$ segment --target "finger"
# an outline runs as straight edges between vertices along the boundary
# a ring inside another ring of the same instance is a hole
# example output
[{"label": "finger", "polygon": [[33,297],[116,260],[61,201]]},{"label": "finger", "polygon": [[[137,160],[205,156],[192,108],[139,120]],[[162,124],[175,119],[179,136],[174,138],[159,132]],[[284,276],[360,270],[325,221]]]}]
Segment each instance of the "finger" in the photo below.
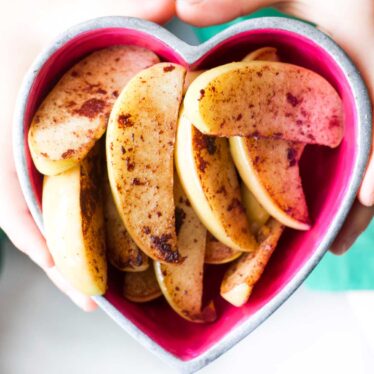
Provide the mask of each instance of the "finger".
[{"label": "finger", "polygon": [[[374,204],[374,150],[372,147],[372,152],[366,172],[360,189],[358,197],[361,203],[366,206],[373,206]],[[373,123],[373,127],[374,129],[374,125]],[[374,140],[373,138],[373,142],[374,144]]]},{"label": "finger", "polygon": [[22,252],[29,256],[32,261],[33,261],[39,266],[43,268],[48,268],[54,266],[54,262],[47,247],[44,239],[35,224],[30,214],[27,212],[21,216],[19,215],[17,219],[17,225],[24,228],[22,230],[9,226],[3,226],[4,231],[14,246]]},{"label": "finger", "polygon": [[374,207],[369,207],[363,206],[360,202],[356,200],[341,230],[330,249],[331,252],[338,255],[342,254],[348,250],[354,243],[358,237],[367,227],[370,223],[374,214]]},{"label": "finger", "polygon": [[251,13],[263,7],[269,6],[279,2],[279,0],[234,0],[236,1],[228,0],[176,0],[176,11],[179,18],[191,24],[198,26],[206,26],[226,22],[238,17]]},{"label": "finger", "polygon": [[75,289],[63,278],[61,274],[56,267],[46,269],[46,274],[55,285],[64,293],[79,307],[83,310],[87,312],[93,311],[97,308],[97,304],[89,297],[81,293]]},{"label": "finger", "polygon": [[[369,161],[363,180],[359,193],[358,197],[361,203],[366,206],[374,206],[374,131],[373,133],[371,155]],[[374,30],[373,35],[370,42],[371,46],[367,57],[362,54],[362,58],[365,60],[357,64],[362,72],[368,88],[371,99],[372,106],[374,109],[374,71],[373,67],[374,63],[374,51],[372,47],[374,44]],[[374,117],[373,120],[373,124],[372,128],[374,129]],[[358,53],[356,59],[360,58]],[[374,12],[374,6],[373,9]]]},{"label": "finger", "polygon": [[15,246],[17,248],[29,256],[35,262],[40,266],[44,268],[50,267],[54,265],[52,257],[47,247],[45,240],[36,225],[25,203],[15,171],[10,171],[4,174],[7,182],[2,182],[0,190],[0,204],[1,208],[0,221],[0,225],[9,238]]},{"label": "finger", "polygon": [[171,19],[175,14],[175,0],[136,0],[138,1],[130,0],[123,0],[121,6],[123,6],[125,16],[130,16],[142,18],[158,23],[164,23]]}]

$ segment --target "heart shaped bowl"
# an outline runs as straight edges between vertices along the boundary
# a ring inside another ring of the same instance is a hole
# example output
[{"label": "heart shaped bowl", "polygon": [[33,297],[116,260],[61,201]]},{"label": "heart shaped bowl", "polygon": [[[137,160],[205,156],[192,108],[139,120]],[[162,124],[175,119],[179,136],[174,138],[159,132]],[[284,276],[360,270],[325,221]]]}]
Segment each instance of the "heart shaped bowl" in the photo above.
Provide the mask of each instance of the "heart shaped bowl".
[{"label": "heart shaped bowl", "polygon": [[25,78],[20,92],[16,110],[14,129],[14,147],[17,172],[27,204],[39,228],[43,232],[41,209],[42,178],[33,165],[27,143],[27,131],[33,115],[41,101],[66,70],[89,53],[108,46],[122,44],[131,44],[149,48],[164,60],[182,64],[190,69],[205,68],[240,59],[249,52],[262,46],[278,47],[283,61],[297,64],[313,70],[323,76],[336,88],[344,103],[345,119],[345,137],[338,149],[314,146],[307,147],[301,164],[302,178],[313,224],[312,230],[306,232],[286,231],[266,270],[247,304],[240,308],[233,307],[219,297],[219,285],[225,267],[206,267],[206,296],[214,299],[218,313],[218,320],[213,324],[199,325],[186,322],[171,310],[163,299],[141,305],[134,304],[125,300],[121,295],[120,278],[118,273],[112,270],[109,288],[105,296],[94,298],[101,308],[126,331],[150,350],[184,372],[193,372],[206,365],[247,335],[274,312],[294,292],[320,260],[337,234],[355,198],[366,165],[370,147],[371,131],[371,106],[365,86],[357,70],[341,49],[328,37],[313,27],[295,20],[280,18],[259,18],[240,23],[226,30],[202,45],[194,46],[186,44],[160,26],[140,19],[120,17],[106,17],[89,21],[69,29],[39,56]]}]

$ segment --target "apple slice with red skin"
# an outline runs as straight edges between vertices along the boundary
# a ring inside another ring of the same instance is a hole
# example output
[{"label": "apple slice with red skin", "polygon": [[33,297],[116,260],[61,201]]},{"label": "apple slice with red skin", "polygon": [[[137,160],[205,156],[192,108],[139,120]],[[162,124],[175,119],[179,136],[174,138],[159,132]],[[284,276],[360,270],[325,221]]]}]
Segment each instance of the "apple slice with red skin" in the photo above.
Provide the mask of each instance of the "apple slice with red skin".
[{"label": "apple slice with red skin", "polygon": [[189,321],[199,323],[211,322],[215,320],[216,316],[214,304],[212,302],[202,309],[204,260],[207,230],[203,225],[194,211],[177,178],[175,178],[174,189],[174,198],[176,205],[175,211],[178,248],[179,252],[183,259],[183,262],[179,264],[165,264],[158,262],[154,262],[155,271],[158,282],[163,293],[170,306],[183,318]]},{"label": "apple slice with red skin", "polygon": [[208,230],[222,243],[238,251],[254,251],[257,244],[250,230],[241,198],[239,181],[231,155],[227,139],[207,136],[203,134],[197,129],[192,124],[183,114],[183,108],[179,119],[175,154],[176,168],[183,187],[197,215]]},{"label": "apple slice with red skin", "polygon": [[235,250],[218,241],[215,237],[208,232],[207,234],[205,254],[205,258],[204,262],[207,264],[212,264],[216,265],[223,264],[233,261],[239,257],[243,252]]},{"label": "apple slice with red skin", "polygon": [[138,247],[129,234],[124,225],[113,199],[112,193],[107,175],[103,179],[103,189],[105,232],[107,258],[110,263],[120,271],[135,272],[144,272],[149,266],[149,259]]},{"label": "apple slice with red skin", "polygon": [[276,247],[280,237],[285,227],[274,219],[270,219],[270,221],[260,229],[259,238],[260,244],[257,250],[253,253],[245,253],[229,267],[225,274],[221,285],[220,294],[224,299],[233,305],[239,307],[243,305],[248,301],[254,286],[260,278],[268,262]]},{"label": "apple slice with red skin", "polygon": [[188,88],[190,85],[198,76],[202,74],[205,70],[196,70],[194,71],[187,71],[184,83],[183,92],[183,96],[187,92]]},{"label": "apple slice with red skin", "polygon": [[273,47],[264,47],[255,50],[251,52],[244,57],[242,61],[244,62],[255,61],[267,61],[280,62],[280,59],[277,52],[277,49]]},{"label": "apple slice with red skin", "polygon": [[325,145],[334,148],[340,144],[344,134],[343,115],[343,108],[341,99],[329,82],[315,72],[295,65],[279,62],[257,61],[231,63],[214,68],[199,75],[191,84],[186,93],[184,101],[185,115],[202,133],[220,137],[246,136],[274,138],[306,143]]},{"label": "apple slice with red skin", "polygon": [[100,143],[97,143],[81,163],[66,171],[55,176],[44,176],[42,202],[45,237],[56,267],[64,278],[76,289],[86,295],[91,296],[104,294],[107,288],[107,267],[105,247],[104,222],[101,183],[102,176]]},{"label": "apple slice with red skin", "polygon": [[[242,189],[243,197],[251,223],[255,223],[257,219],[263,208],[275,218],[285,225],[297,229],[304,230],[309,229],[309,216],[299,171],[299,161],[304,150],[305,144],[278,139],[268,139],[245,137],[231,137],[230,142],[230,148],[234,161],[243,181],[247,188]],[[267,59],[271,61],[279,61],[276,48],[266,47],[254,51],[245,57],[246,61],[257,59]],[[248,189],[250,189],[258,203],[252,198]],[[259,227],[266,222],[262,220]]]},{"label": "apple slice with red skin", "polygon": [[114,46],[96,51],[77,63],[67,72],[63,76],[47,96],[38,109],[32,121],[28,135],[29,148],[35,165],[39,172],[46,175],[56,175],[78,165],[87,155],[96,143],[106,131],[109,114],[116,99],[123,87],[129,82],[131,78],[144,69],[159,62],[159,58],[151,51],[140,47],[123,45],[125,46]]},{"label": "apple slice with red skin", "polygon": [[157,281],[154,270],[152,265],[145,270],[141,272],[128,272],[124,273],[123,286],[123,296],[127,299],[133,302],[142,303],[154,300],[163,295]]},{"label": "apple slice with red skin", "polygon": [[288,142],[283,140],[266,139],[244,138],[239,139],[236,137],[230,139],[231,152],[238,171],[244,183],[252,192],[260,204],[275,218],[285,225],[292,228],[300,230],[308,230],[310,227],[310,223],[307,206],[302,186],[299,170],[299,161],[305,146],[303,143]]},{"label": "apple slice with red skin", "polygon": [[172,263],[181,261],[177,248],[177,239],[175,231],[174,202],[173,198],[174,146],[178,116],[182,95],[185,73],[185,69],[180,65],[168,63],[158,63],[139,73],[125,86],[113,107],[109,121],[106,139],[108,174],[115,204],[129,234],[140,249],[154,260]]},{"label": "apple slice with red skin", "polygon": [[243,204],[250,224],[251,232],[255,235],[262,226],[267,222],[270,217],[270,215],[262,206],[258,201],[254,195],[246,186],[242,181],[241,184],[241,192]]}]

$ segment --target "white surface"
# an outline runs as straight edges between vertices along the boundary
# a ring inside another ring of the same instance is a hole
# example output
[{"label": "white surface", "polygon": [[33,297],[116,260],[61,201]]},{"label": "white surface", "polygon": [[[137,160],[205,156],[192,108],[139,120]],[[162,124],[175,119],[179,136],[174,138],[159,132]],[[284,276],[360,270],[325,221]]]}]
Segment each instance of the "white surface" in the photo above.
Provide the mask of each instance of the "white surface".
[{"label": "white surface", "polygon": [[[176,372],[147,351],[128,336],[100,311],[90,314],[82,312],[63,296],[47,279],[41,271],[24,256],[9,245],[5,245],[4,266],[0,276],[0,374],[7,374],[89,374],[104,373],[112,374],[135,373],[170,374]],[[201,374],[240,373],[273,374],[305,374],[314,373],[325,374],[339,373],[370,374],[374,372],[374,297],[372,293],[339,294],[315,293],[301,288],[293,297],[259,328],[230,351],[200,372]]]}]

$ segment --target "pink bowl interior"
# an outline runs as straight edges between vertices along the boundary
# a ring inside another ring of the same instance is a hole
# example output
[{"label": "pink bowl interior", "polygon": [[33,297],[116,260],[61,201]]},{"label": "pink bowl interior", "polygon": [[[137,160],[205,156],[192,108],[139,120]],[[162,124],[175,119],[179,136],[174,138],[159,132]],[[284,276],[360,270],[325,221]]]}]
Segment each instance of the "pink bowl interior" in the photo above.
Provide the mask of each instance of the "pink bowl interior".
[{"label": "pink bowl interior", "polygon": [[[206,67],[239,59],[249,52],[261,46],[277,46],[283,60],[309,68],[319,73],[331,82],[344,101],[346,130],[344,140],[338,149],[334,150],[316,146],[308,146],[303,157],[301,167],[303,182],[313,223],[312,229],[307,232],[286,231],[262,278],[256,287],[248,304],[241,308],[232,307],[219,296],[219,283],[225,268],[224,266],[207,266],[206,271],[206,299],[214,297],[218,313],[218,319],[214,324],[198,325],[187,322],[174,313],[162,299],[143,305],[138,305],[124,300],[121,296],[121,275],[112,269],[110,288],[105,296],[122,314],[152,339],[165,349],[182,360],[189,360],[200,355],[229,332],[259,310],[277,294],[309,259],[325,235],[331,221],[336,213],[342,198],[345,194],[351,178],[353,167],[357,154],[355,145],[357,122],[354,103],[350,87],[341,70],[329,55],[312,41],[293,33],[280,30],[267,29],[241,33],[218,45],[191,68]],[[184,59],[164,43],[146,34],[124,28],[108,28],[83,33],[68,42],[52,55],[36,77],[28,100],[24,126],[28,127],[35,111],[42,99],[62,74],[75,62],[90,52],[107,46],[119,44],[133,44],[147,47],[155,52],[165,60],[185,64]],[[25,137],[25,146],[28,157],[29,174],[38,203],[41,204],[41,178],[32,164]]]}]

